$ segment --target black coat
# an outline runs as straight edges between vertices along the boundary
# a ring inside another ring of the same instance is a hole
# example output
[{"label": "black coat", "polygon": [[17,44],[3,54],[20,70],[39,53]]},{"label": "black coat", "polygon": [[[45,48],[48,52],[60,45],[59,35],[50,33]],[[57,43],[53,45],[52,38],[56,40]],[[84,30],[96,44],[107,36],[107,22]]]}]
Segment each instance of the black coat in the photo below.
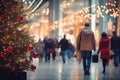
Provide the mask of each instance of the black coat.
[{"label": "black coat", "polygon": [[61,41],[59,43],[59,47],[61,47],[61,50],[68,50],[69,48],[69,44],[67,39],[61,39]]},{"label": "black coat", "polygon": [[120,50],[120,37],[116,36],[112,36],[111,39],[111,50]]},{"label": "black coat", "polygon": [[49,48],[53,49],[53,40],[51,39],[50,38],[47,42],[46,40],[45,49]]}]

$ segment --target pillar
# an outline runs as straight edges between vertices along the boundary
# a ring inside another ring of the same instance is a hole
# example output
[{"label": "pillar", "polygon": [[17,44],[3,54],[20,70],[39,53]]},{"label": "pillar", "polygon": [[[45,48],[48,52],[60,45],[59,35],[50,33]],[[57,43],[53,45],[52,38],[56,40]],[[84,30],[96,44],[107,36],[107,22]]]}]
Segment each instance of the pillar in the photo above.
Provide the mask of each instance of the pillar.
[{"label": "pillar", "polygon": [[[101,35],[102,32],[106,32],[107,30],[107,15],[105,14],[102,15],[105,17],[99,17],[99,27],[100,37]],[[99,6],[104,5],[106,4],[106,0],[99,0]]]}]

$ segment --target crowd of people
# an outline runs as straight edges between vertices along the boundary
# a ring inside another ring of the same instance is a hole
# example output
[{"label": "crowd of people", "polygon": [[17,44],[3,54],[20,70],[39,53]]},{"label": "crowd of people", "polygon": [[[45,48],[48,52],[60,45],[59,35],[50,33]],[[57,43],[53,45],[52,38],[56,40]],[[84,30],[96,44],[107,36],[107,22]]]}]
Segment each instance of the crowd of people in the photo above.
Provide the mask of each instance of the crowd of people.
[{"label": "crowd of people", "polygon": [[[92,31],[89,23],[85,23],[84,27],[80,32],[78,35],[76,43],[76,46],[73,45],[70,41],[66,39],[66,35],[64,35],[64,37],[59,41],[58,42],[57,38],[49,38],[45,37],[43,41],[40,40],[35,44],[34,49],[39,55],[39,61],[43,61],[43,60],[47,63],[48,61],[48,64],[51,60],[51,58],[54,62],[56,60],[56,56],[60,55],[62,59],[62,62],[65,63],[66,63],[66,55],[70,60],[73,56],[75,51],[78,51],[80,55],[81,53],[83,63],[84,75],[90,75],[90,69],[91,65],[92,53],[93,51],[97,51],[97,53],[96,53],[99,57],[99,54],[102,61],[103,70],[102,73],[105,73],[106,71],[106,65],[109,65],[109,61],[112,55],[113,55],[114,63],[113,63],[115,67],[119,67],[118,66],[120,62],[120,38],[114,30],[113,33],[112,37],[109,37],[106,32],[102,32],[101,35],[100,41],[99,42],[99,46],[97,50],[96,48],[96,44],[95,35],[93,31]],[[30,60],[32,60],[32,58],[30,55]],[[58,51],[60,48],[60,52]],[[31,50],[31,54],[33,53]],[[52,58],[51,56],[52,54]]]},{"label": "crowd of people", "polygon": [[66,57],[67,55],[68,59],[71,59],[73,56],[73,52],[74,54],[75,49],[74,45],[68,40],[66,39],[66,35],[64,35],[64,39],[63,37],[59,42],[57,39],[58,38],[51,38],[45,37],[43,41],[41,40],[40,40],[36,43],[33,45],[33,50],[31,50],[30,55],[30,61],[34,60],[33,59],[32,56],[34,52],[37,52],[38,54],[39,62],[44,61],[47,63],[49,63],[51,60],[54,61],[56,60],[56,57],[60,57],[61,56],[64,64],[66,61]]}]

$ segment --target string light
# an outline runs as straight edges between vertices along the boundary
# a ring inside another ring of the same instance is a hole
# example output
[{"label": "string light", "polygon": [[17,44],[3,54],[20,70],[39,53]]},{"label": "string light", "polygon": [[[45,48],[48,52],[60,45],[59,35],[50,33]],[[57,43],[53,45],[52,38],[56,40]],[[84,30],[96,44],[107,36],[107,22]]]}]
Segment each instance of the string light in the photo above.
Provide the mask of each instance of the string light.
[{"label": "string light", "polygon": [[34,3],[36,0],[33,0],[30,4],[26,9],[28,10]]},{"label": "string light", "polygon": [[30,14],[34,12],[39,6],[43,1],[44,0],[40,0],[36,7],[28,13],[30,13]]},{"label": "string light", "polygon": [[[82,22],[86,19],[90,19],[92,14],[88,13],[90,12],[89,9],[92,8],[93,8],[95,13],[93,14],[96,14],[96,17],[100,17],[104,18],[104,16],[105,14],[111,16],[115,18],[118,16],[120,16],[120,7],[116,8],[116,1],[112,3],[109,3],[111,2],[104,4],[106,5],[102,5],[98,6],[97,4],[94,4],[90,6],[85,7],[82,9],[76,12],[73,12],[72,15],[71,15],[67,17],[64,17],[64,18],[54,22],[55,23],[48,25],[52,27],[54,27],[50,29],[53,30],[59,27],[58,26],[61,22],[63,26],[72,25],[73,23],[73,25],[77,23],[77,22],[80,23],[84,23]],[[60,9],[65,10],[68,6],[73,5],[71,3],[67,3],[67,1],[65,0],[60,4]],[[36,16],[42,16],[41,13],[33,13],[32,15],[31,13],[30,19],[34,18]],[[46,23],[46,21],[44,19],[40,22],[45,23]],[[47,13],[48,16],[49,11],[48,9],[48,13],[46,10],[44,13]],[[73,18],[70,18],[70,16],[74,17]],[[77,17],[76,19],[75,17],[76,15]],[[73,1],[71,0],[73,2],[75,1],[73,0]],[[49,24],[48,22],[50,21],[47,22]]]}]

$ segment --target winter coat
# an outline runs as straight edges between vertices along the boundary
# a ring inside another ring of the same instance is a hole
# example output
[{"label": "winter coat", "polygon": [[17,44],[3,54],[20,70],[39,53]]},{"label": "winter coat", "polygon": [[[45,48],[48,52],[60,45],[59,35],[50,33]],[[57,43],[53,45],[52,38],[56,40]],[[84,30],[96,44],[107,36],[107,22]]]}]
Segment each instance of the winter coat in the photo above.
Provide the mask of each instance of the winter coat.
[{"label": "winter coat", "polygon": [[85,50],[89,51],[96,50],[96,44],[94,34],[92,30],[91,31],[90,27],[86,27],[82,29],[78,36],[77,41],[77,50],[81,50],[82,51],[84,50],[87,51]]},{"label": "winter coat", "polygon": [[59,47],[61,47],[61,50],[68,50],[69,49],[69,45],[68,40],[63,38],[64,39],[61,39],[59,43]]},{"label": "winter coat", "polygon": [[49,48],[53,49],[53,40],[52,39],[48,39],[48,41],[46,41],[45,48],[45,49]]},{"label": "winter coat", "polygon": [[53,40],[52,39],[48,39],[48,40],[45,45],[45,49],[47,54],[52,53],[53,54],[54,53]]},{"label": "winter coat", "polygon": [[99,44],[98,53],[100,53],[101,60],[102,59],[104,58],[109,59],[110,53],[110,39],[107,37],[103,37],[102,39],[101,37]]},{"label": "winter coat", "polygon": [[120,50],[120,37],[119,37],[115,35],[111,37],[111,50]]}]

